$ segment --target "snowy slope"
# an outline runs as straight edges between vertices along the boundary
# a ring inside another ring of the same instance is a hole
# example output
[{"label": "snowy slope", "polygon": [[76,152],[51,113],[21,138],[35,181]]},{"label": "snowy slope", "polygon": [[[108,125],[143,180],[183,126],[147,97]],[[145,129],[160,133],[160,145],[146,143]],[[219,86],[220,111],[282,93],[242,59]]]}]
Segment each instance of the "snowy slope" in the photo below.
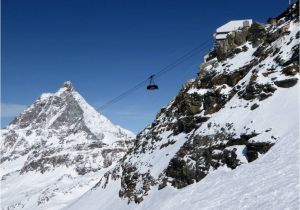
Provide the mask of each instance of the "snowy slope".
[{"label": "snowy slope", "polygon": [[[299,122],[296,117],[299,116],[299,87],[294,87],[290,90],[280,90],[271,98],[266,106],[259,108],[253,113],[253,120],[259,122],[262,117],[273,117],[264,114],[268,109],[272,109],[272,113],[278,113],[273,125],[277,126],[277,136],[281,137],[279,141],[270,150],[270,151],[256,161],[240,166],[236,170],[231,170],[224,168],[211,173],[201,181],[195,184],[186,187],[182,189],[175,189],[171,185],[161,190],[153,189],[142,203],[138,205],[131,203],[128,206],[127,201],[117,197],[119,182],[113,182],[105,188],[97,188],[88,192],[78,201],[68,209],[110,209],[114,210],[121,209],[142,209],[149,210],[156,209],[160,210],[205,209],[299,209],[299,167],[300,163],[299,158]],[[236,111],[220,113],[219,118],[226,118]],[[282,100],[282,98],[288,99],[290,100]]]},{"label": "snowy slope", "polygon": [[1,205],[2,209],[59,209],[71,202],[88,190],[97,183],[98,177],[103,175],[108,169],[114,165],[116,161],[123,157],[125,153],[131,145],[130,141],[134,138],[134,134],[127,130],[113,124],[106,118],[89,105],[79,93],[75,91],[73,85],[69,82],[65,82],[63,86],[55,93],[47,93],[43,94],[27,109],[16,118],[11,124],[1,131]]},{"label": "snowy slope", "polygon": [[182,209],[299,209],[299,60],[299,23],[297,6],[293,6],[279,22],[276,27],[253,24],[249,29],[246,40],[224,59],[218,60],[214,58],[201,65],[201,72],[196,78],[186,83],[175,98],[165,107],[161,109],[153,123],[137,135],[134,146],[117,165],[106,173],[94,187],[66,209]]}]

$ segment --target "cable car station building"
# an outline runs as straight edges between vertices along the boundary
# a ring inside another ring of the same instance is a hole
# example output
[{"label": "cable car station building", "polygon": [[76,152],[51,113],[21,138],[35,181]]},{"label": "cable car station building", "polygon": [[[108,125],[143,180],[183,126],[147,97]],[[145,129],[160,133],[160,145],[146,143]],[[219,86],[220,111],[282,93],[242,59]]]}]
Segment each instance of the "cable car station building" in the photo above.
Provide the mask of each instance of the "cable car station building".
[{"label": "cable car station building", "polygon": [[252,25],[254,20],[250,19],[245,19],[243,20],[234,20],[230,21],[223,25],[217,28],[215,33],[214,34],[214,48],[211,52],[204,56],[204,62],[206,62],[217,56],[218,60],[220,60],[225,57],[227,56],[228,52],[246,42],[247,34],[248,34],[248,30]]},{"label": "cable car station building", "polygon": [[234,20],[227,23],[216,29],[215,38],[216,42],[220,42],[222,40],[226,39],[227,35],[232,32],[234,32],[238,30],[242,30],[243,29],[251,26],[253,21],[251,20],[253,19],[248,19],[246,20]]}]

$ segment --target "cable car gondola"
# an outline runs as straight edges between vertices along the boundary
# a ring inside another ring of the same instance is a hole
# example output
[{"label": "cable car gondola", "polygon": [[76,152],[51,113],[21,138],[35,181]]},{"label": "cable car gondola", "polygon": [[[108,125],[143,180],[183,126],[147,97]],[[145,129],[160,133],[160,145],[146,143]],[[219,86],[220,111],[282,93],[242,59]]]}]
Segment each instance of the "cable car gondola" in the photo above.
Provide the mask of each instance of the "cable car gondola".
[{"label": "cable car gondola", "polygon": [[148,86],[147,85],[147,90],[152,90],[150,91],[155,90],[160,89],[158,87],[154,82],[154,76],[156,75],[151,75],[149,78],[150,82]]}]

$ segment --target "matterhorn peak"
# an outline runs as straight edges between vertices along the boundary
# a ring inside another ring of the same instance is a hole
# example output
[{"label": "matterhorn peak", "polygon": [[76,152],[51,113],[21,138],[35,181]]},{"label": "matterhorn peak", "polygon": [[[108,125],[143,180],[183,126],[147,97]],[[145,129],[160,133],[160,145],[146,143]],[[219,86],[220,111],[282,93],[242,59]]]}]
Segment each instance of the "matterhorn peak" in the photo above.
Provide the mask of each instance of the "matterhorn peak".
[{"label": "matterhorn peak", "polygon": [[[131,144],[132,140],[135,136],[132,132],[115,125],[89,105],[81,95],[73,89],[75,88],[70,81],[66,81],[60,89],[55,93],[44,93],[29,107],[23,112],[7,127],[1,130],[0,152],[1,156],[0,165],[0,174],[2,178],[1,184],[6,188],[1,192],[1,196],[8,198],[5,202],[1,201],[1,205],[6,209],[15,209],[14,206],[21,206],[25,209],[34,209],[31,205],[38,206],[42,209],[47,209],[56,205],[55,209],[61,209],[64,204],[56,203],[62,194],[74,195],[69,197],[73,199],[79,196],[95,185],[100,175],[107,171],[109,167],[113,166],[118,160],[124,156]],[[20,195],[17,200],[10,195],[23,190],[27,191]],[[43,184],[38,186],[32,183],[33,179],[40,180]],[[14,181],[17,176],[23,183]],[[67,197],[63,202],[69,202]],[[10,167],[12,163],[16,167]]]},{"label": "matterhorn peak", "polygon": [[72,83],[70,82],[72,81],[65,81],[63,84],[62,88],[64,88],[68,91],[73,91],[74,89],[74,87]]}]

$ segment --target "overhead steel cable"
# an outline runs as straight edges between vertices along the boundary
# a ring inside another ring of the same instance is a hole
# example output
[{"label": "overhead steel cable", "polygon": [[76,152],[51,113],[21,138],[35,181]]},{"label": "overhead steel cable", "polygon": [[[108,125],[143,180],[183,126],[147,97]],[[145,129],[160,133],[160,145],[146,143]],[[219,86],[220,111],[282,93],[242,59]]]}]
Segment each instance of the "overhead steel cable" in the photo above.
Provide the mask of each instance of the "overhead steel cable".
[{"label": "overhead steel cable", "polygon": [[180,64],[192,57],[196,55],[208,47],[210,45],[209,41],[211,40],[207,40],[207,41],[198,46],[199,47],[194,48],[176,60],[172,63],[165,67],[161,70],[155,74],[154,74],[156,78],[160,77],[160,76],[169,71],[173,69]]},{"label": "overhead steel cable", "polygon": [[117,102],[131,93],[142,87],[147,83],[149,79],[147,77],[147,79],[139,83],[133,87],[124,92],[118,96],[112,99],[98,108],[96,109],[99,110],[103,110],[109,106]]},{"label": "overhead steel cable", "polygon": [[151,77],[153,78],[155,77],[157,78],[170,71],[174,69],[179,65],[192,57],[196,55],[205,49],[210,45],[209,42],[211,40],[207,40],[198,46],[187,52],[187,53],[180,57],[170,64],[166,66],[156,73],[151,75],[151,76],[144,80],[140,82],[131,88],[124,92],[118,96],[110,100],[98,108],[96,109],[99,110],[103,110],[119,101],[124,98],[128,96],[128,95],[142,87],[148,82]]}]

